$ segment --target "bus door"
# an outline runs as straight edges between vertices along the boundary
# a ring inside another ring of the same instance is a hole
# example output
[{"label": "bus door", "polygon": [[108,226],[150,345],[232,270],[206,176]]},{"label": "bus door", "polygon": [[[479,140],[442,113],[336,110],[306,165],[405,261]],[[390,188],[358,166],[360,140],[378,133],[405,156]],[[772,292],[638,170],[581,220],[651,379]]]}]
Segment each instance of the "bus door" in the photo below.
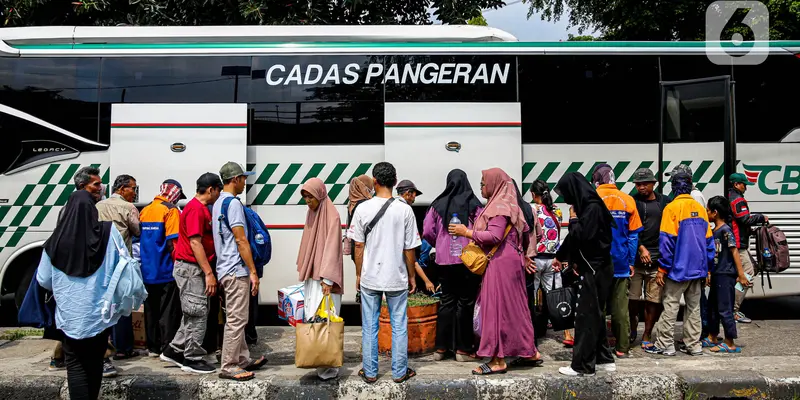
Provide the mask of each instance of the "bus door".
[{"label": "bus door", "polygon": [[163,181],[167,179],[176,179],[183,187],[184,192],[190,199],[194,193],[197,178],[205,172],[218,173],[220,166],[229,161],[236,161],[246,168],[247,152],[247,104],[112,104],[109,182],[113,182],[115,176],[125,174],[134,176],[139,187],[137,205],[146,205],[156,196]]},{"label": "bus door", "polygon": [[398,179],[410,179],[423,194],[417,198],[415,205],[428,205],[444,190],[448,173],[457,168],[466,172],[476,195],[480,198],[481,171],[493,167],[501,168],[520,184],[522,168],[521,122],[520,103],[385,103],[385,160],[396,166]]},{"label": "bus door", "polygon": [[[660,176],[681,164],[688,164],[692,170],[695,187],[702,192],[707,200],[714,195],[725,195],[728,186],[726,177],[735,170],[735,124],[733,119],[732,100],[733,83],[728,75],[707,78],[677,81],[662,82],[661,133],[659,148],[659,162],[662,167]],[[660,187],[664,195],[672,195],[669,178],[665,177]]]}]

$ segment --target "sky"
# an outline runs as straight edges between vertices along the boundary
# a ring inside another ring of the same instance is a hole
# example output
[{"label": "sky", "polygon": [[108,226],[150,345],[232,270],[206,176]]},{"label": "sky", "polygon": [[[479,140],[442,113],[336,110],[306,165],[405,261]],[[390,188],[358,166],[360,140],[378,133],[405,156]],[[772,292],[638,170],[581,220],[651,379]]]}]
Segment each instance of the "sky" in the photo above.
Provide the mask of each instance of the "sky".
[{"label": "sky", "polygon": [[[503,30],[515,36],[521,41],[552,41],[567,40],[568,34],[579,35],[576,27],[568,29],[568,16],[564,15],[559,21],[550,22],[546,21],[542,21],[539,14],[533,14],[529,20],[527,16],[529,5],[521,3],[516,0],[506,0],[507,6],[496,10],[485,10],[483,14],[489,25],[489,26]],[[583,34],[590,34],[593,32],[586,32]]]}]

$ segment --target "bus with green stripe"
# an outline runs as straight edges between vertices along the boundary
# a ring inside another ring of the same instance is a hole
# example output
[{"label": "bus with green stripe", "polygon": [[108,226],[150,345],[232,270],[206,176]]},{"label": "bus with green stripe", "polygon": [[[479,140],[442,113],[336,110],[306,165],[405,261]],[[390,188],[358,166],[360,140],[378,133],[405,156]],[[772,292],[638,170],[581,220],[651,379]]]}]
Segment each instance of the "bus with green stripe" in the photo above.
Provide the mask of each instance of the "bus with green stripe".
[{"label": "bus with green stripe", "polygon": [[[133,174],[140,186],[137,206],[147,205],[165,178],[178,178],[190,196],[197,176],[233,159],[252,171],[244,197],[271,228],[275,251],[261,284],[260,302],[274,305],[278,289],[297,282],[296,259],[306,211],[300,192],[301,183],[314,176],[323,179],[345,222],[349,181],[382,160],[395,163],[400,179],[411,179],[423,193],[414,206],[418,217],[443,188],[447,173],[454,168],[464,169],[477,189],[481,169],[500,166],[518,181],[525,192],[537,178],[553,185],[567,171],[588,175],[597,163],[611,164],[622,190],[633,193],[632,173],[639,167],[651,168],[659,179],[658,190],[671,194],[663,173],[682,163],[692,167],[696,186],[708,198],[726,193],[728,174],[743,171],[754,184],[746,195],[754,212],[764,213],[787,233],[793,267],[772,278],[771,289],[756,279],[753,297],[800,294],[800,119],[799,40],[749,43],[671,42],[521,42],[508,33],[485,27],[457,26],[350,27],[324,26],[136,27],[8,27],[0,31],[0,285],[4,297],[20,300],[39,260],[42,244],[52,232],[59,211],[73,190],[72,177],[81,166],[98,166],[106,186],[119,174]],[[750,51],[768,52],[768,58],[758,65],[711,62],[708,51],[738,56]],[[345,258],[345,302],[354,302],[354,265]],[[568,214],[562,198],[555,201]]]}]

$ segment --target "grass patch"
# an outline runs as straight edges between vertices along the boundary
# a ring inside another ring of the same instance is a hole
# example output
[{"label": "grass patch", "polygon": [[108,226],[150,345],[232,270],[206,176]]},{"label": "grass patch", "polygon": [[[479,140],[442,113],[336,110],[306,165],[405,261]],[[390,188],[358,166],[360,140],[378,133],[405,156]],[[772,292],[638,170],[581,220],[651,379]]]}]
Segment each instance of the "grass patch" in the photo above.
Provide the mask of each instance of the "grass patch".
[{"label": "grass patch", "polygon": [[23,328],[19,329],[11,329],[0,333],[0,340],[4,340],[13,341],[20,339],[27,336],[43,336],[43,329]]},{"label": "grass patch", "polygon": [[[431,305],[439,302],[439,299],[423,294],[419,293],[416,293],[408,295],[407,307],[417,307]],[[382,306],[387,306],[385,298],[382,301]]]}]

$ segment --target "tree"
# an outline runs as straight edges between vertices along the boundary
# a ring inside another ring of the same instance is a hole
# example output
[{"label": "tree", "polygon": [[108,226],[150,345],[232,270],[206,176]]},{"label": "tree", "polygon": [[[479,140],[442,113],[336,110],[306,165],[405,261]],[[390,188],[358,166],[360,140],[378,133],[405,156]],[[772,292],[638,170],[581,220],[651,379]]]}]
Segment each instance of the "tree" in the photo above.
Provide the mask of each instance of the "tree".
[{"label": "tree", "polygon": [[[570,26],[577,27],[580,33],[590,29],[597,29],[605,40],[705,40],[706,18],[706,11],[712,1],[702,0],[523,0],[529,4],[528,18],[535,13],[541,13],[541,19],[550,21],[557,20],[566,15]],[[770,16],[770,40],[800,38],[800,0],[765,0]],[[726,26],[722,38],[708,38],[708,40],[730,40],[734,33],[740,33],[745,40],[753,39],[752,31],[740,22],[748,12],[740,9],[736,11]],[[721,16],[724,10],[711,8]],[[756,19],[755,24],[764,22]]]},{"label": "tree", "polygon": [[595,41],[600,39],[593,37],[595,36],[587,35],[578,35],[568,34],[568,41]]},{"label": "tree", "polygon": [[479,15],[468,20],[467,23],[468,25],[487,26],[488,26],[488,23],[483,15]]},{"label": "tree", "polygon": [[461,0],[457,1],[439,0],[315,0],[308,1],[242,0],[91,0],[79,1],[57,0],[5,0],[0,11],[4,26],[85,25],[113,26],[121,24],[157,26],[176,25],[263,25],[315,24],[322,25],[336,24],[349,25],[382,24],[402,25],[431,23],[430,9],[438,21],[448,24],[464,24],[468,20],[481,16],[482,9],[497,9],[504,5],[503,0]]}]

